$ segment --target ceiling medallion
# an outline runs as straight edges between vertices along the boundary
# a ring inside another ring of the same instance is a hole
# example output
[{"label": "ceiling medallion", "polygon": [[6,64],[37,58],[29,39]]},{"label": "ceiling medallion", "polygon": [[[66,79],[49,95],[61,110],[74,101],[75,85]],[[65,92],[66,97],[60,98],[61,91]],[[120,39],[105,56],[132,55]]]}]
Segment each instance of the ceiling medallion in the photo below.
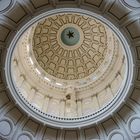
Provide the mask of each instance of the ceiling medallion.
[{"label": "ceiling medallion", "polygon": [[66,45],[71,47],[72,46],[77,44],[80,38],[80,34],[79,34],[78,30],[72,27],[68,27],[64,29],[61,34],[61,41]]},{"label": "ceiling medallion", "polygon": [[[78,48],[83,44],[84,40],[84,32],[83,32],[81,27],[80,29],[80,26],[75,23],[68,23],[70,22],[67,23],[62,25],[60,29],[59,29],[57,33],[57,37],[58,45],[60,45],[64,49],[68,51],[71,51],[69,50],[73,51]],[[75,16],[77,15],[72,15]]]}]

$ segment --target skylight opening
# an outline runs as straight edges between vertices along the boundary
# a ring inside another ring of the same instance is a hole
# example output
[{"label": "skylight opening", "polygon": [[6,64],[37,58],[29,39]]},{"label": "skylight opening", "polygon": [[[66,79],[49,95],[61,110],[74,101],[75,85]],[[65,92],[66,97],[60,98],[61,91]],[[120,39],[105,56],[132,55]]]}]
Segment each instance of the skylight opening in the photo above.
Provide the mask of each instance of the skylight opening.
[{"label": "skylight opening", "polygon": [[38,74],[40,75],[41,73],[37,68],[35,69]]},{"label": "skylight opening", "polygon": [[49,78],[45,77],[44,78],[44,79],[50,82],[51,80]]},{"label": "skylight opening", "polygon": [[31,58],[30,56],[29,59],[32,65],[34,64],[32,59]]},{"label": "skylight opening", "polygon": [[29,52],[29,43],[27,46],[27,52]]},{"label": "skylight opening", "polygon": [[61,86],[63,85],[60,83],[56,83],[56,85]]}]

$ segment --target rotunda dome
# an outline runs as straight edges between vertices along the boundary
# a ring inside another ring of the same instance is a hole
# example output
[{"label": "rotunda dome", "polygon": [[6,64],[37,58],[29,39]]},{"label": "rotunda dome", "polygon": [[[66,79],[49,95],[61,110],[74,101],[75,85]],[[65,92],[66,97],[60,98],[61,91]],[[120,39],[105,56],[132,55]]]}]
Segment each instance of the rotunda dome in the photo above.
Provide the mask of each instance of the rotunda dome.
[{"label": "rotunda dome", "polygon": [[[130,66],[132,64],[132,60],[130,51],[127,47],[125,40],[119,31],[112,24],[96,14],[94,15],[87,11],[74,9],[73,11],[69,9],[64,9],[64,13],[57,11],[52,11],[41,16],[30,22],[16,37],[15,42],[12,43],[11,51],[7,57],[7,62],[6,66],[10,69],[6,72],[11,75],[9,79],[12,92],[15,99],[26,112],[29,113],[38,120],[48,124],[57,126],[61,124],[65,127],[74,127],[76,123],[77,126],[88,125],[88,123],[95,123],[95,121],[100,120],[109,115],[110,111],[114,111],[122,102],[126,95],[131,83],[133,70]],[[84,123],[80,123],[84,120]]]}]

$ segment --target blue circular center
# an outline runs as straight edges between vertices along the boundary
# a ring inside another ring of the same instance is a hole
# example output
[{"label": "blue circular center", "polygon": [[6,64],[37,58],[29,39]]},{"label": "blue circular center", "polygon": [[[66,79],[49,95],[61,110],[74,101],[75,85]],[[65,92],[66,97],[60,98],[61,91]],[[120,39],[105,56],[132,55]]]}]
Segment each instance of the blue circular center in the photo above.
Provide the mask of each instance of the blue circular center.
[{"label": "blue circular center", "polygon": [[80,37],[78,30],[73,27],[68,27],[64,29],[61,34],[61,39],[64,44],[70,46],[76,45],[79,41]]}]

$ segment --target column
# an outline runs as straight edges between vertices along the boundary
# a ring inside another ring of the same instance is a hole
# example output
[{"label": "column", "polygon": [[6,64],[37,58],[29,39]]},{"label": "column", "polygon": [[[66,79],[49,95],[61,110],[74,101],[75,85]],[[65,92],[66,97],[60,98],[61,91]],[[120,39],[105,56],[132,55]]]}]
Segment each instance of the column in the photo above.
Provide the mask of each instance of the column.
[{"label": "column", "polygon": [[119,71],[118,74],[117,78],[118,82],[120,82],[121,83],[123,79]]},{"label": "column", "polygon": [[23,74],[21,74],[19,78],[18,84],[20,88],[21,86],[22,88],[22,85],[25,80],[25,75]]},{"label": "column", "polygon": [[71,86],[67,88],[66,95],[66,102],[65,113],[67,117],[77,117],[77,106],[76,99],[76,95],[74,87]]},{"label": "column", "polygon": [[42,112],[43,112],[47,113],[48,109],[49,101],[50,100],[48,96],[46,96],[44,100],[42,108]]},{"label": "column", "polygon": [[43,95],[37,91],[36,92],[34,98],[33,96],[32,104],[37,108],[41,110],[43,105],[44,95]]},{"label": "column", "polygon": [[92,98],[93,104],[92,103],[93,107],[93,112],[97,111],[99,109],[99,105],[98,101],[97,96],[93,96]]},{"label": "column", "polygon": [[82,102],[83,101],[79,100],[77,102],[77,113],[78,117],[82,116]]},{"label": "column", "polygon": [[100,109],[100,104],[98,98],[98,94],[95,95],[96,98],[99,109]]},{"label": "column", "polygon": [[60,109],[59,113],[60,117],[64,117],[65,115],[65,102],[66,101],[62,100],[60,102]]},{"label": "column", "polygon": [[111,88],[110,84],[106,89],[106,91],[110,96],[112,99],[114,95],[111,89]]},{"label": "column", "polygon": [[30,92],[28,94],[27,100],[31,103],[36,93],[36,90],[33,88],[31,88]]}]

